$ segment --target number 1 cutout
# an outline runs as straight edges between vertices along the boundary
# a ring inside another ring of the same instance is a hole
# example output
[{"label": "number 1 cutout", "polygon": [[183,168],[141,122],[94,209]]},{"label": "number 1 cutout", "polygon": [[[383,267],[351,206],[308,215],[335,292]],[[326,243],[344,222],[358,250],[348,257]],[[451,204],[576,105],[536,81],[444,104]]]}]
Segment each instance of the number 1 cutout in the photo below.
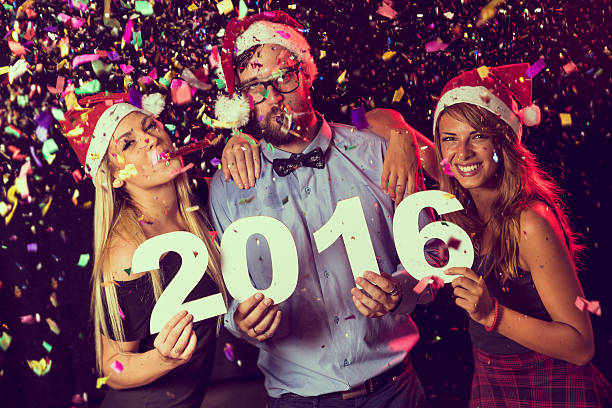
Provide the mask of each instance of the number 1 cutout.
[{"label": "number 1 cutout", "polygon": [[342,235],[351,268],[355,278],[363,276],[363,273],[367,270],[380,274],[379,269],[365,217],[361,203],[359,196],[339,201],[330,219],[318,230],[313,235],[319,253],[327,249]]},{"label": "number 1 cutout", "polygon": [[[471,267],[474,259],[474,250],[469,236],[464,230],[455,224],[447,221],[438,221],[428,224],[420,231],[418,224],[419,213],[424,208],[432,207],[441,215],[464,209],[461,204],[452,194],[438,190],[432,190],[418,192],[404,198],[396,210],[393,222],[393,234],[398,255],[405,270],[418,280],[433,275],[439,276],[447,283],[453,280],[455,276],[443,275],[444,270],[454,267]],[[427,241],[436,238],[442,240],[448,244],[452,237],[458,245],[448,246],[449,256],[448,264],[443,267],[436,267],[431,265],[425,260],[424,247]]]},{"label": "number 1 cutout", "polygon": [[[298,262],[296,245],[289,229],[280,221],[274,218],[266,216],[254,216],[238,219],[225,229],[221,242],[221,249],[222,271],[226,287],[231,296],[240,303],[259,291],[277,304],[287,299],[294,291],[297,285],[298,277]],[[248,270],[246,248],[247,240],[255,233],[263,235],[268,243],[272,265],[272,281],[269,288],[260,291],[252,285]]]},{"label": "number 1 cutout", "polygon": [[226,313],[227,309],[221,293],[183,303],[185,299],[202,278],[207,268],[209,257],[207,249],[202,240],[195,235],[184,231],[176,231],[153,237],[142,243],[135,251],[132,261],[132,273],[137,273],[159,269],[159,260],[164,253],[171,251],[177,252],[182,260],[181,267],[175,276],[165,289],[153,308],[150,320],[150,334],[159,333],[164,326],[178,311],[185,310],[193,315],[194,322],[217,316]]}]

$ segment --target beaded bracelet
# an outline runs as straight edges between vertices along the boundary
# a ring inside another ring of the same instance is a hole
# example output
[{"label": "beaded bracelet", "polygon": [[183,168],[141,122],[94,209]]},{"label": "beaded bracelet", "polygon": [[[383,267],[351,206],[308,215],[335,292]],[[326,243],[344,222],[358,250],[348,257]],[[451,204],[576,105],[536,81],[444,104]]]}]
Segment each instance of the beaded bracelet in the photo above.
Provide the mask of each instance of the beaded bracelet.
[{"label": "beaded bracelet", "polygon": [[499,314],[499,303],[495,297],[493,297],[494,305],[494,319],[491,325],[492,326],[485,326],[485,330],[488,332],[492,332],[495,328],[497,326]]}]

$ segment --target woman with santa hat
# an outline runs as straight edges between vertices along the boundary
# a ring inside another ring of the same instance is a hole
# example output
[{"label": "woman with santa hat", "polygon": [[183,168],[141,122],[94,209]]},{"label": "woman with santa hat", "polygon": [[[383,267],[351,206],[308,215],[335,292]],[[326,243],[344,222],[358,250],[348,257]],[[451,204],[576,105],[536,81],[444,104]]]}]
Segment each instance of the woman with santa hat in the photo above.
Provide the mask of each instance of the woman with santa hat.
[{"label": "woman with santa hat", "polygon": [[434,138],[438,159],[445,168],[440,174],[440,188],[455,195],[465,207],[463,211],[447,214],[444,218],[458,225],[470,234],[477,253],[473,268],[450,268],[445,273],[458,276],[452,282],[456,304],[468,313],[475,365],[470,407],[601,407],[597,388],[603,379],[590,362],[594,352],[593,333],[588,312],[575,306],[576,300],[584,296],[576,271],[577,255],[580,249],[563,208],[560,189],[539,166],[534,155],[521,143],[522,125],[533,126],[539,122],[540,110],[531,103],[531,80],[527,75],[528,63],[489,68],[483,67],[466,72],[449,81],[444,88],[434,114]]},{"label": "woman with santa hat", "polygon": [[205,273],[187,297],[186,301],[219,293],[225,294],[220,268],[220,259],[218,245],[210,239],[208,218],[197,206],[191,193],[187,175],[180,159],[172,159],[168,154],[173,148],[170,138],[155,117],[164,108],[160,94],[144,96],[141,102],[137,95],[100,93],[80,100],[77,109],[70,109],[60,126],[95,186],[94,229],[94,258],[91,308],[93,319],[98,370],[110,388],[102,407],[200,407],[211,371],[219,318],[194,322],[193,316],[185,311],[179,312],[166,323],[158,334],[150,334],[151,314],[158,298],[184,262],[175,252],[167,252],[159,262],[160,268],[146,272],[132,271],[132,258],[139,245],[150,238],[174,231],[186,231],[195,235],[205,243],[209,255]]}]

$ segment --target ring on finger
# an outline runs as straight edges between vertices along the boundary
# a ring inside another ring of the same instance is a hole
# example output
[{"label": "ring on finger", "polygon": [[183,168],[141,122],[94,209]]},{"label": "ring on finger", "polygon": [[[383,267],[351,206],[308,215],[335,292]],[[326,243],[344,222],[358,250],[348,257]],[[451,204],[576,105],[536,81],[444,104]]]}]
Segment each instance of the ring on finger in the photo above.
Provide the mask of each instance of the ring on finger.
[{"label": "ring on finger", "polygon": [[255,335],[259,335],[263,333],[258,332],[255,327],[255,325],[252,329],[255,334]]},{"label": "ring on finger", "polygon": [[392,291],[391,289],[391,292],[387,292],[388,295],[391,296],[395,296],[399,294],[399,288],[394,283]]}]

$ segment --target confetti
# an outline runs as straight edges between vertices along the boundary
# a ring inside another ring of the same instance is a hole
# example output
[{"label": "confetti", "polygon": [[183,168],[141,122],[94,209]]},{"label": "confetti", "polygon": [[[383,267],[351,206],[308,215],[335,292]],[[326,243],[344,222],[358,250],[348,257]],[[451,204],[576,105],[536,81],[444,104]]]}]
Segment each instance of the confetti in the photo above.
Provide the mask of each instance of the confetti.
[{"label": "confetti", "polygon": [[526,75],[529,79],[534,77],[546,67],[546,65],[543,59],[538,59],[535,63],[530,66],[526,71]]},{"label": "confetti", "polygon": [[123,371],[123,365],[117,360],[116,360],[112,362],[110,366],[115,372],[119,374],[120,373]]},{"label": "confetti", "polygon": [[47,357],[37,360],[27,360],[28,365],[35,374],[40,377],[48,374],[50,370],[52,365],[52,361]]},{"label": "confetti", "polygon": [[223,351],[224,350],[225,357],[231,362],[233,362],[235,357],[234,354],[233,347],[231,343],[225,343],[224,347]]},{"label": "confetti", "polygon": [[453,177],[454,175],[454,173],[452,172],[450,164],[447,158],[444,158],[440,163],[440,165],[443,169],[444,174],[448,176]]},{"label": "confetti", "polygon": [[393,97],[392,102],[395,103],[400,102],[405,92],[403,88],[404,87],[401,87],[395,91]]},{"label": "confetti", "polygon": [[574,303],[578,310],[583,311],[585,310],[598,316],[602,316],[601,307],[599,301],[589,301],[582,297],[578,296],[577,297]]},{"label": "confetti", "polygon": [[101,377],[97,378],[96,384],[96,388],[99,389],[104,385],[105,385],[110,377],[111,376],[106,376],[108,377]]},{"label": "confetti", "polygon": [[572,126],[572,118],[570,113],[559,113],[559,117],[561,122],[561,125],[564,127],[568,127]]},{"label": "confetti", "polygon": [[80,267],[85,267],[88,263],[90,259],[90,255],[89,253],[85,253],[80,255],[77,265]]},{"label": "confetti", "polygon": [[0,348],[4,351],[6,351],[9,347],[11,343],[12,339],[12,335],[11,337],[6,331],[5,333],[3,330],[2,335],[0,338]]}]

